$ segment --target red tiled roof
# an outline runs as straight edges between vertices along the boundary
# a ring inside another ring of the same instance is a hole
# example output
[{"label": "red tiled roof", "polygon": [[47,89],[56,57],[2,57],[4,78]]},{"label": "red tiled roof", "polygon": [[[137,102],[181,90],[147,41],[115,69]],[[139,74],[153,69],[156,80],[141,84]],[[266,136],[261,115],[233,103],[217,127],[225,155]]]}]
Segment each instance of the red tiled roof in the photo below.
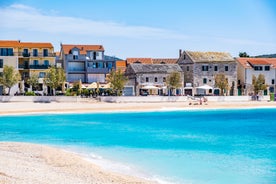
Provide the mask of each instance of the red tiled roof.
[{"label": "red tiled roof", "polygon": [[249,64],[245,58],[236,58],[236,61],[242,65],[244,69],[245,68],[252,68],[250,64]]},{"label": "red tiled roof", "polygon": [[253,68],[249,65],[251,64],[252,65],[272,65],[273,68],[276,68],[276,58],[237,58],[236,60],[245,68]]},{"label": "red tiled roof", "polygon": [[78,48],[80,50],[80,54],[86,54],[86,51],[104,51],[104,47],[101,45],[76,45],[62,44],[62,47],[64,54],[69,54],[70,50],[74,48]]},{"label": "red tiled roof", "polygon": [[53,45],[51,43],[37,42],[22,42],[18,40],[0,40],[0,47],[20,47],[25,48],[23,47],[28,48],[53,48]]},{"label": "red tiled roof", "polygon": [[154,58],[156,59],[152,59],[154,65],[155,64],[177,64],[177,60],[179,59],[173,58]]},{"label": "red tiled roof", "polygon": [[119,67],[126,67],[126,61],[124,60],[117,60],[116,63],[116,68]]},{"label": "red tiled roof", "polygon": [[152,58],[128,58],[126,60],[128,65],[129,64],[138,63],[145,64],[153,64]]},{"label": "red tiled roof", "polygon": [[36,42],[38,43],[34,42],[20,42],[20,47],[35,48],[53,48],[53,45],[50,43]]},{"label": "red tiled roof", "polygon": [[11,40],[0,40],[0,47],[19,47],[19,41]]}]

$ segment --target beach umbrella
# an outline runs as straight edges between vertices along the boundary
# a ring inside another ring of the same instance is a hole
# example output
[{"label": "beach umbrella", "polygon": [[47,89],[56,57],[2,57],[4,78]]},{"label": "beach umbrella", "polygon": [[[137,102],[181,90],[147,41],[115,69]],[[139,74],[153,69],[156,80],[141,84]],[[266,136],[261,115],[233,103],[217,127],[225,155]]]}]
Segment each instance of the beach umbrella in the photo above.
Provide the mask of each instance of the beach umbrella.
[{"label": "beach umbrella", "polygon": [[94,82],[87,86],[88,89],[96,89],[97,88],[97,84],[98,83]]}]

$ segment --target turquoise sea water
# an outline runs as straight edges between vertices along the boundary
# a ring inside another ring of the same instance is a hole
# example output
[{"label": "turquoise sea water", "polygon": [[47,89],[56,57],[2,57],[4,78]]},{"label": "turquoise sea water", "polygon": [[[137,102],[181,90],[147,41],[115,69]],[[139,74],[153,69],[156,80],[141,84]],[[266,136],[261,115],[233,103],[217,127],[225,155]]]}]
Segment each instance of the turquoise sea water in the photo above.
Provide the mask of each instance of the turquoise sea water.
[{"label": "turquoise sea water", "polygon": [[39,143],[58,146],[78,152],[110,169],[118,166],[124,172],[138,172],[142,176],[172,183],[217,184],[239,183],[248,184],[272,184],[276,182],[276,109],[240,109],[238,110],[203,110],[160,112],[115,113],[48,115],[0,116],[0,141],[13,141]]}]

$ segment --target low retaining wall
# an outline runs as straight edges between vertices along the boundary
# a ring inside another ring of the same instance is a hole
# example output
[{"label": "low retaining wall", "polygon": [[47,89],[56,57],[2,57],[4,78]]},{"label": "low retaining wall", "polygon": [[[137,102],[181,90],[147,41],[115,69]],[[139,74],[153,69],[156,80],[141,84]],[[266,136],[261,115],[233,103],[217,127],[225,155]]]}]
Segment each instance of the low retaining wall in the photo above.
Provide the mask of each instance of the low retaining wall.
[{"label": "low retaining wall", "polygon": [[[58,102],[93,102],[98,101],[98,100],[102,102],[121,103],[126,103],[153,102],[184,102],[188,100],[189,100],[187,96],[122,96],[118,97],[114,96],[102,96],[95,98],[82,98],[78,96],[0,96],[0,102],[39,102],[43,103]],[[233,102],[252,101],[251,96],[207,96],[205,97],[209,100],[207,101],[220,102]],[[267,101],[269,100],[269,96],[260,96],[259,99],[261,101]]]},{"label": "low retaining wall", "polygon": [[[114,96],[102,96],[104,97],[99,97],[99,100],[103,102],[119,103],[136,102],[134,103],[145,102],[184,102],[190,99],[186,96],[130,96],[126,97],[122,96],[118,97]],[[208,101],[219,102],[233,102],[252,101],[251,96],[206,96],[206,97]],[[269,100],[269,96],[263,96],[258,99],[261,101],[265,101]]]},{"label": "low retaining wall", "polygon": [[182,102],[187,101],[187,97],[185,96],[122,96],[118,97],[114,96],[102,96],[98,99],[102,102],[113,102],[118,103],[135,102],[135,103],[142,102]]},{"label": "low retaining wall", "polygon": [[0,102],[38,102],[42,103],[59,102],[93,102],[98,101],[94,98],[82,98],[78,96],[0,96]]}]

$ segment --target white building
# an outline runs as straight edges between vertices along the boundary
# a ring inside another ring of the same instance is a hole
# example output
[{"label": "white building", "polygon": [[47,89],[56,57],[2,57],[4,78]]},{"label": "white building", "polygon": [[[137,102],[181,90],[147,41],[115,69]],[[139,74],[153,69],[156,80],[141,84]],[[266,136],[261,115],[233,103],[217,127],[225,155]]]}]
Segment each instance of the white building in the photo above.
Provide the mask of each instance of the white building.
[{"label": "white building", "polygon": [[276,87],[275,83],[276,77],[276,58],[237,58],[238,66],[237,76],[238,80],[238,94],[241,95],[248,95],[253,94],[252,78],[254,76],[258,77],[259,74],[263,74],[265,77],[265,83],[268,87],[267,86],[267,90],[264,90],[263,94],[266,95],[270,93],[275,93],[275,89]]}]

